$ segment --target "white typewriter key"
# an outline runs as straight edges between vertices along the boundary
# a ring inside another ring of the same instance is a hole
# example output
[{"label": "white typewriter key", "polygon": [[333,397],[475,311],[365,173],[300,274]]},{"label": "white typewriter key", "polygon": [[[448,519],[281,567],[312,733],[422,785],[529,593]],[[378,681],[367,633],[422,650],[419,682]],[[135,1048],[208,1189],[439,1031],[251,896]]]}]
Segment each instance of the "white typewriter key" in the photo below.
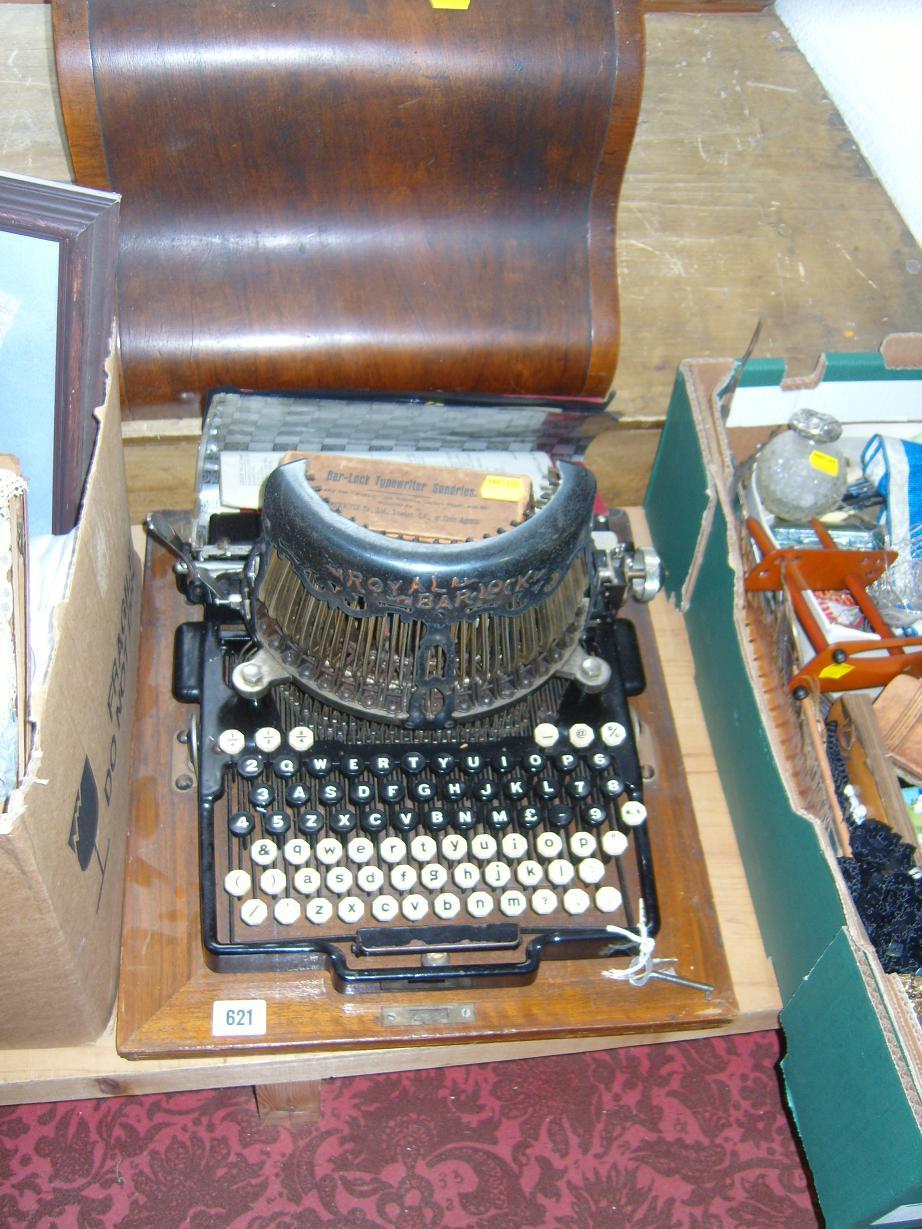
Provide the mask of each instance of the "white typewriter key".
[{"label": "white typewriter key", "polygon": [[374,844],[368,838],[362,837],[355,837],[347,844],[347,853],[349,860],[357,864],[363,865],[371,860],[374,854],[375,850]]},{"label": "white typewriter key", "polygon": [[410,851],[413,858],[420,862],[428,862],[436,855],[438,847],[434,839],[427,834],[421,834],[413,838],[410,847]]},{"label": "white typewriter key", "polygon": [[484,868],[483,877],[488,886],[492,888],[501,888],[506,886],[509,882],[512,876],[512,872],[510,866],[504,862],[495,861],[490,863]]},{"label": "white typewriter key", "polygon": [[627,836],[623,833],[617,830],[610,830],[605,833],[602,838],[602,848],[604,852],[610,856],[619,856],[624,854],[628,847],[629,842]]},{"label": "white typewriter key", "polygon": [[293,866],[302,866],[307,862],[310,856],[310,846],[306,841],[299,839],[292,839],[287,842],[283,848],[283,855],[286,862]]},{"label": "white typewriter key", "polygon": [[468,844],[466,839],[455,834],[448,834],[442,838],[441,845],[442,854],[448,861],[457,862],[462,860],[467,856],[468,850]]},{"label": "white typewriter key", "polygon": [[600,729],[600,735],[603,742],[606,746],[612,747],[616,747],[622,744],[625,740],[627,736],[627,732],[625,728],[621,723],[610,721],[603,724]]},{"label": "white typewriter key", "polygon": [[530,887],[540,882],[543,877],[543,871],[540,864],[532,860],[524,860],[518,864],[515,872],[517,881],[523,886]]},{"label": "white typewriter key", "polygon": [[479,891],[471,894],[467,901],[467,910],[470,915],[475,918],[483,918],[487,916],[492,912],[494,905],[492,896],[488,892]]},{"label": "white typewriter key", "polygon": [[301,868],[295,874],[293,878],[293,884],[296,890],[304,895],[310,895],[318,891],[321,885],[321,877],[318,871],[312,868]]},{"label": "white typewriter key", "polygon": [[246,744],[245,736],[240,730],[229,728],[222,731],[218,739],[218,747],[225,755],[235,756],[239,755],[243,750]]},{"label": "white typewriter key", "polygon": [[552,913],[557,907],[558,902],[556,893],[548,889],[542,888],[533,893],[531,901],[533,911],[539,914],[544,915]]},{"label": "white typewriter key", "polygon": [[399,902],[392,896],[384,893],[372,900],[371,909],[373,917],[380,922],[389,922],[399,915]]},{"label": "white typewriter key", "polygon": [[595,906],[600,912],[607,913],[614,913],[621,907],[622,901],[622,894],[618,889],[610,885],[606,885],[595,892]]},{"label": "white typewriter key", "polygon": [[473,837],[470,843],[471,853],[480,860],[486,861],[494,857],[497,851],[497,842],[494,836],[487,833],[481,833]]},{"label": "white typewriter key", "polygon": [[535,727],[533,733],[534,742],[539,746],[545,748],[553,747],[557,742],[559,738],[559,732],[556,726],[549,722],[542,722]]},{"label": "white typewriter key", "polygon": [[314,736],[313,732],[309,727],[303,726],[295,726],[288,732],[288,742],[292,749],[298,752],[306,752],[313,746],[314,740]]},{"label": "white typewriter key", "polygon": [[278,896],[286,889],[286,877],[284,872],[274,867],[263,872],[260,877],[260,888],[267,896]]},{"label": "white typewriter key", "polygon": [[518,916],[525,911],[527,904],[527,899],[523,893],[515,889],[511,889],[504,892],[500,899],[500,909],[503,914],[510,917]]},{"label": "white typewriter key", "polygon": [[417,881],[417,869],[407,864],[399,864],[392,869],[390,873],[390,885],[395,889],[401,892],[405,892],[416,885]]},{"label": "white typewriter key", "polygon": [[575,870],[571,862],[565,859],[555,859],[547,866],[547,876],[549,881],[556,886],[564,886],[569,883],[574,878]]},{"label": "white typewriter key", "polygon": [[427,899],[419,893],[412,893],[404,897],[401,903],[401,912],[406,919],[413,921],[417,921],[423,918],[428,912],[429,905]]},{"label": "white typewriter key", "polygon": [[590,905],[590,898],[588,894],[584,889],[576,887],[568,890],[564,893],[563,900],[563,906],[565,911],[571,915],[578,915],[586,912]]},{"label": "white typewriter key", "polygon": [[344,867],[337,866],[329,870],[326,876],[326,885],[329,891],[341,896],[352,890],[354,879],[352,872]]},{"label": "white typewriter key", "polygon": [[357,887],[368,893],[378,892],[384,883],[384,872],[378,865],[367,865],[360,868],[356,876]]},{"label": "white typewriter key", "polygon": [[270,754],[277,750],[280,746],[282,740],[280,732],[276,729],[272,727],[262,727],[255,732],[254,739],[255,745],[260,751]]},{"label": "white typewriter key", "polygon": [[316,925],[321,925],[329,921],[333,914],[333,907],[332,902],[324,898],[315,898],[307,903],[305,910],[305,914],[309,922]]},{"label": "white typewriter key", "polygon": [[528,842],[522,833],[515,832],[505,834],[502,838],[502,849],[503,853],[507,858],[514,859],[518,859],[524,856],[528,849]]},{"label": "white typewriter key", "polygon": [[594,731],[591,726],[584,723],[576,722],[569,729],[568,735],[571,745],[577,748],[584,748],[588,746],[593,742],[595,735]]},{"label": "white typewriter key", "polygon": [[274,904],[273,914],[276,921],[282,925],[292,925],[301,918],[301,905],[291,897],[285,897]]},{"label": "white typewriter key", "polygon": [[317,842],[316,849],[316,859],[323,865],[329,867],[336,865],[342,859],[343,849],[342,843],[338,839],[331,837],[326,837]]},{"label": "white typewriter key", "polygon": [[591,857],[582,860],[579,864],[578,869],[578,874],[583,883],[590,884],[595,884],[600,882],[604,878],[605,868],[601,860]]},{"label": "white typewriter key", "polygon": [[386,837],[381,841],[379,849],[381,858],[390,865],[395,865],[403,861],[406,855],[407,851],[406,843],[401,839],[397,837]]},{"label": "white typewriter key", "polygon": [[337,904],[337,915],[343,923],[356,923],[362,920],[365,910],[364,902],[359,898],[352,896],[346,896]]},{"label": "white typewriter key", "polygon": [[447,881],[448,875],[447,867],[437,863],[429,863],[421,868],[420,873],[420,881],[423,886],[430,890],[438,890],[442,888]]},{"label": "white typewriter key", "polygon": [[451,892],[445,892],[438,895],[433,902],[433,910],[438,917],[444,920],[450,920],[456,917],[459,913],[461,909],[461,903],[459,897],[455,894]]},{"label": "white typewriter key", "polygon": [[621,808],[621,817],[624,822],[630,826],[635,827],[644,823],[647,817],[647,810],[643,803],[636,801],[626,801]]},{"label": "white typewriter key", "polygon": [[569,847],[572,854],[578,858],[587,857],[595,853],[597,848],[597,842],[595,836],[588,832],[582,831],[577,831],[571,834],[569,841]]},{"label": "white typewriter key", "polygon": [[563,842],[561,836],[555,832],[543,832],[537,837],[536,846],[538,853],[547,858],[555,858],[560,854],[563,848]]},{"label": "white typewriter key", "polygon": [[261,866],[267,867],[272,865],[276,860],[278,853],[278,848],[274,841],[266,839],[254,842],[250,847],[250,854],[253,861]]},{"label": "white typewriter key", "polygon": [[229,894],[235,897],[244,897],[249,891],[251,887],[251,877],[246,871],[238,869],[230,871],[225,877],[224,882],[225,891]]},{"label": "white typewriter key", "polygon": [[480,870],[477,865],[469,862],[463,862],[456,865],[452,872],[452,878],[456,886],[462,889],[469,889],[475,886],[480,880]]},{"label": "white typewriter key", "polygon": [[248,899],[242,903],[240,910],[240,918],[246,925],[255,926],[263,924],[268,916],[268,905],[264,901],[257,899]]}]

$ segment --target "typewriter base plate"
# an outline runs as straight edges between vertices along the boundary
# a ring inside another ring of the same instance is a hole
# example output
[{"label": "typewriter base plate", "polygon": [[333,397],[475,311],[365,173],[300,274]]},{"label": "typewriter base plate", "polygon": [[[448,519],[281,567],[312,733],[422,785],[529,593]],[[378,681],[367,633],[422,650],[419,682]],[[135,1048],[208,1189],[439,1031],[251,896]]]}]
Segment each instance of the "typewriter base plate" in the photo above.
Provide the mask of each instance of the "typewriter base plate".
[{"label": "typewriter base plate", "polygon": [[[415,993],[399,992],[345,996],[334,989],[328,971],[214,973],[205,965],[199,936],[196,793],[164,770],[174,764],[177,734],[188,726],[188,709],[173,700],[164,684],[171,674],[174,629],[192,614],[176,590],[165,550],[149,545],[144,600],[138,712],[134,749],[133,815],[126,888],[116,1048],[123,1056],[133,1058],[199,1053],[415,1046],[700,1030],[730,1024],[737,1009],[647,610],[633,608],[648,678],[647,692],[633,702],[655,741],[657,762],[678,769],[647,782],[647,796],[655,796],[660,823],[651,835],[663,923],[657,942],[657,955],[675,957],[679,974],[714,987],[712,994],[660,980],[640,987],[602,977],[603,970],[625,966],[625,959],[547,960],[531,984]],[[215,1002],[237,1003],[241,1030],[229,1036],[215,1036]],[[265,1010],[264,1032],[245,1031],[249,1010],[257,1021]]]}]

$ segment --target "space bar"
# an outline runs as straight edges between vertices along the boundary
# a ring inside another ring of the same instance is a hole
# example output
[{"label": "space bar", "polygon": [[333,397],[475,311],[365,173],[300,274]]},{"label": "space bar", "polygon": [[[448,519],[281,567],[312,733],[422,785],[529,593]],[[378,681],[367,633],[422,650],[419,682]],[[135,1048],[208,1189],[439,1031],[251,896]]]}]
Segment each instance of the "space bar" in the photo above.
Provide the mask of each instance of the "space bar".
[{"label": "space bar", "polygon": [[428,952],[448,951],[460,948],[467,950],[491,950],[516,947],[519,942],[519,927],[513,924],[488,923],[481,925],[468,925],[427,927],[363,928],[356,932],[354,951],[361,955],[391,955],[404,952],[410,949],[414,952]]}]

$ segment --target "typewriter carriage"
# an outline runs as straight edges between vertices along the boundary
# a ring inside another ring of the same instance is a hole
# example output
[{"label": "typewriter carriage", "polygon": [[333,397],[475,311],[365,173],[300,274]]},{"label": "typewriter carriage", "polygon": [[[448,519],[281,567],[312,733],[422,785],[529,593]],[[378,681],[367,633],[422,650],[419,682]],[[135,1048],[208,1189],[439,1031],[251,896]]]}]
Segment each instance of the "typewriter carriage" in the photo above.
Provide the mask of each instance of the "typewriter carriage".
[{"label": "typewriter carriage", "polygon": [[254,648],[234,669],[231,682],[242,698],[258,701],[275,685],[289,682],[321,702],[372,720],[413,729],[438,729],[481,718],[535,696],[553,678],[573,680],[588,694],[603,691],[611,676],[607,661],[584,647],[586,629],[606,613],[615,614],[629,594],[644,602],[658,591],[661,565],[652,550],[634,549],[623,534],[613,532],[607,517],[594,515],[595,483],[589,470],[560,461],[546,490],[519,525],[481,540],[460,542],[410,541],[368,529],[341,516],[313,489],[303,461],[279,466],[267,481],[261,533],[244,564],[240,542],[193,551],[160,515],[150,519],[150,530],[177,555],[176,576],[189,601],[230,608],[244,617]]},{"label": "typewriter carriage", "polygon": [[[589,614],[592,571],[591,526],[596,483],[586,469],[562,463],[554,477],[553,492],[513,528],[482,540],[461,542],[405,541],[350,522],[331,509],[312,488],[303,462],[281,466],[267,481],[261,538],[249,563],[251,630],[261,649],[255,658],[237,667],[233,683],[244,696],[263,693],[269,681],[287,677],[323,701],[413,730],[472,719],[515,703],[536,691],[556,672],[573,674],[586,660],[578,645]],[[608,679],[602,662],[584,669],[586,684],[600,689]]]}]

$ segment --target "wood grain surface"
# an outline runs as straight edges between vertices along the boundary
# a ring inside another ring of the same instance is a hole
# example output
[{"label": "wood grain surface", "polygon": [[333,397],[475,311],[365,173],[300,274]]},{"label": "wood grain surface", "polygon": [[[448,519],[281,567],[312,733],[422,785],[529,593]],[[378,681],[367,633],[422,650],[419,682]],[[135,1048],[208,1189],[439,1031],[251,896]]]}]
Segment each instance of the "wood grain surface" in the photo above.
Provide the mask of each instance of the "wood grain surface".
[{"label": "wood grain surface", "polygon": [[344,6],[336,0],[258,5],[232,0],[190,5],[184,0],[53,0],[62,105],[77,178],[108,184],[123,195],[119,275],[122,365],[130,416],[195,408],[209,388],[229,385],[260,390],[326,388],[604,396],[612,382],[618,338],[614,229],[615,209],[640,102],[643,29],[637,0],[531,0],[522,6],[482,0],[465,13],[438,11],[418,0],[378,0],[374,6]]},{"label": "wood grain surface", "polygon": [[[174,789],[171,768],[177,731],[186,727],[190,714],[169,695],[173,630],[190,613],[177,593],[165,551],[151,547],[143,611],[139,698],[134,747],[134,789],[126,887],[117,1043],[126,1057],[301,1048],[355,1048],[494,1042],[700,1027],[731,1021],[737,1007],[667,699],[646,610],[634,607],[648,679],[647,691],[633,703],[650,734],[657,774],[645,789],[662,924],[656,951],[675,958],[682,975],[714,986],[711,998],[696,990],[659,981],[639,988],[603,978],[602,970],[620,962],[593,959],[545,961],[531,985],[440,992],[343,995],[333,989],[329,973],[212,973],[202,959],[198,918],[195,798]],[[265,1038],[212,1038],[212,1003],[224,999],[266,1000],[269,1024]],[[436,1019],[390,1024],[385,1008],[421,1006],[472,1008],[470,1020],[447,1023]]]},{"label": "wood grain surface", "polygon": [[666,13],[723,14],[732,13],[753,13],[769,7],[773,0],[642,0],[645,12],[649,14]]},{"label": "wood grain surface", "polygon": [[[734,14],[651,13],[646,19],[646,70],[641,114],[621,194],[618,223],[621,342],[615,389],[616,435],[599,437],[590,453],[604,496],[616,505],[640,501],[677,367],[684,357],[741,355],[759,317],[764,320],[758,354],[785,357],[792,375],[808,372],[822,351],[876,351],[886,333],[915,331],[922,311],[922,254],[809,66],[772,9]],[[0,42],[10,53],[0,59],[0,169],[52,178],[69,178],[52,63],[50,6],[0,4]],[[159,507],[188,507],[194,470],[195,432],[158,434],[157,423],[128,438],[127,464],[135,514]]]}]

